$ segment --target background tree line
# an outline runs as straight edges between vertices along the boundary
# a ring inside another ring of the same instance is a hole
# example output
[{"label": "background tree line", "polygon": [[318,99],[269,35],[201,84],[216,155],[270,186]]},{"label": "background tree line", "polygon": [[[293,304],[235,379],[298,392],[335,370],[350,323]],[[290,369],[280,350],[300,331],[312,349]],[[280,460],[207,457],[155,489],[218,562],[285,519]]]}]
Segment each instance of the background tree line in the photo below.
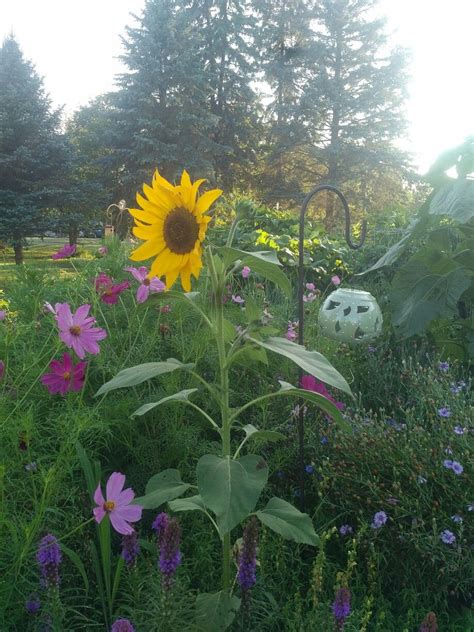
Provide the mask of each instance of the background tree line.
[{"label": "background tree line", "polygon": [[[395,145],[406,129],[404,110],[407,58],[406,51],[389,46],[383,20],[375,17],[375,0],[147,0],[141,14],[124,30],[122,60],[125,70],[116,80],[117,89],[82,107],[60,127],[60,112],[54,110],[31,63],[25,61],[13,36],[7,39],[0,50],[0,234],[21,245],[22,233],[42,223],[45,213],[69,224],[72,241],[83,218],[119,199],[130,199],[156,166],[171,180],[185,167],[193,177],[205,177],[227,190],[253,191],[264,203],[290,205],[298,203],[310,187],[323,181],[341,186],[355,206],[373,212],[404,197],[412,178],[407,156]],[[328,228],[334,223],[335,210],[330,199],[325,207]]]}]

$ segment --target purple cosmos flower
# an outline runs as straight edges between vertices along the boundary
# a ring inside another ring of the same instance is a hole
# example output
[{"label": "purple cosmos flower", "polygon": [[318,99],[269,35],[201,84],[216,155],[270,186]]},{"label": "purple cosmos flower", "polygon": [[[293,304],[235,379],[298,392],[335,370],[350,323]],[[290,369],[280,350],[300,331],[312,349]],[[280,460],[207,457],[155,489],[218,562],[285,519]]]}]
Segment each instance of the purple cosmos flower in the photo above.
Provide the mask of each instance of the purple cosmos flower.
[{"label": "purple cosmos flower", "polygon": [[353,527],[348,524],[343,524],[339,529],[339,533],[343,536],[345,536],[353,533]]},{"label": "purple cosmos flower", "polygon": [[128,619],[117,619],[113,624],[111,628],[111,632],[135,632],[135,629]]},{"label": "purple cosmos flower", "polygon": [[438,369],[443,372],[445,372],[449,371],[449,363],[445,361],[440,361],[438,364]]},{"label": "purple cosmos flower", "polygon": [[313,474],[315,470],[314,466],[310,464],[305,466],[305,472],[308,474]]},{"label": "purple cosmos flower", "polygon": [[116,284],[113,281],[109,276],[102,272],[98,276],[94,281],[95,289],[104,303],[112,305],[113,304],[117,304],[120,293],[129,288],[131,284],[127,281]]},{"label": "purple cosmos flower", "polygon": [[164,590],[169,590],[172,586],[175,573],[177,568],[181,564],[182,557],[179,546],[180,542],[181,530],[179,522],[176,518],[168,518],[159,539],[160,543],[160,547],[159,568],[162,575],[162,582]]},{"label": "purple cosmos flower", "polygon": [[463,518],[459,514],[455,514],[451,516],[451,520],[455,523],[458,524],[463,522]]},{"label": "purple cosmos flower", "polygon": [[136,299],[138,303],[144,303],[148,298],[150,293],[157,293],[162,292],[166,289],[166,285],[156,276],[150,279],[148,276],[148,269],[144,266],[140,266],[139,268],[131,267],[124,268],[126,271],[130,272],[135,279],[140,283],[136,295]]},{"label": "purple cosmos flower", "polygon": [[245,301],[240,295],[236,295],[232,294],[231,299],[233,302],[239,305],[243,305],[245,302]]},{"label": "purple cosmos flower", "polygon": [[52,259],[57,260],[71,257],[72,256],[76,253],[76,245],[73,245],[65,244],[61,249],[52,255]]},{"label": "purple cosmos flower", "polygon": [[0,322],[5,320],[6,318],[6,311],[4,310],[0,310]]},{"label": "purple cosmos flower", "polygon": [[459,425],[456,425],[454,428],[454,432],[455,434],[460,436],[465,434],[466,429]]},{"label": "purple cosmos flower", "polygon": [[94,500],[98,506],[93,509],[94,518],[99,524],[107,514],[113,527],[116,531],[122,535],[131,535],[134,531],[129,523],[137,522],[141,518],[143,507],[139,505],[132,505],[131,503],[135,496],[134,491],[130,488],[123,490],[125,479],[125,475],[117,472],[113,472],[108,479],[106,486],[106,492],[107,500],[104,499],[101,489],[100,482],[94,494]]},{"label": "purple cosmos flower", "polygon": [[438,415],[443,418],[448,418],[451,416],[451,412],[448,407],[443,407],[437,410],[438,414]]},{"label": "purple cosmos flower", "polygon": [[315,293],[311,292],[307,293],[309,294],[304,294],[303,297],[303,302],[308,303],[310,303],[317,299],[317,295]]},{"label": "purple cosmos flower", "polygon": [[339,276],[337,275],[333,275],[331,278],[331,282],[336,286],[340,285],[341,284],[341,280]]},{"label": "purple cosmos flower", "polygon": [[139,554],[140,550],[140,546],[138,540],[137,534],[134,529],[131,534],[122,536],[122,547],[121,556],[125,561],[128,568],[131,568],[134,564]]},{"label": "purple cosmos flower", "polygon": [[40,567],[41,579],[42,586],[46,588],[53,588],[59,586],[59,567],[62,557],[61,551],[57,540],[55,536],[51,534],[48,534],[41,539],[36,556],[37,561]]},{"label": "purple cosmos flower", "polygon": [[0,380],[1,382],[3,378],[5,373],[5,364],[1,359],[0,362]]},{"label": "purple cosmos flower", "polygon": [[295,330],[296,324],[290,321],[288,323],[287,331],[285,335],[286,338],[290,341],[294,342],[297,338],[297,333]]},{"label": "purple cosmos flower", "polygon": [[29,614],[33,615],[37,613],[40,609],[41,607],[41,603],[38,596],[36,595],[31,595],[25,604],[25,608],[28,613]]},{"label": "purple cosmos flower", "polygon": [[314,283],[306,283],[305,288],[306,286],[306,290],[308,290],[310,292],[314,292],[316,288]]},{"label": "purple cosmos flower", "polygon": [[100,352],[98,341],[104,339],[107,335],[106,331],[101,328],[93,327],[96,321],[94,317],[88,316],[90,305],[86,304],[79,307],[73,315],[69,304],[65,303],[63,304],[56,304],[56,319],[60,332],[60,338],[67,346],[75,351],[79,358],[83,359],[86,353],[97,354]]},{"label": "purple cosmos flower", "polygon": [[108,248],[105,246],[100,246],[98,249],[98,254],[104,256],[108,254]]},{"label": "purple cosmos flower", "polygon": [[88,363],[84,361],[74,365],[72,358],[66,351],[62,356],[62,361],[58,360],[53,360],[50,364],[51,371],[40,377],[41,381],[47,388],[50,394],[54,394],[58,393],[64,396],[67,392],[74,391],[79,391],[84,387],[85,371]]},{"label": "purple cosmos flower", "polygon": [[244,279],[248,279],[249,276],[251,272],[251,270],[249,266],[245,266],[242,268],[241,275]]},{"label": "purple cosmos flower", "polygon": [[443,465],[448,469],[450,469],[457,475],[459,475],[463,473],[463,466],[458,462],[454,460],[448,459],[447,459],[443,461]]},{"label": "purple cosmos flower", "polygon": [[447,529],[444,529],[440,535],[440,538],[443,543],[448,544],[450,545],[455,543],[456,539],[456,537],[454,533]]},{"label": "purple cosmos flower", "polygon": [[388,515],[383,511],[379,511],[374,514],[371,526],[374,529],[378,529],[385,525],[388,519]]},{"label": "purple cosmos flower", "polygon": [[335,600],[332,605],[332,610],[334,617],[337,630],[343,630],[346,618],[348,617],[351,611],[350,602],[351,598],[351,594],[348,588],[339,588],[336,593]]},{"label": "purple cosmos flower", "polygon": [[237,580],[244,594],[256,583],[257,546],[258,544],[258,524],[256,518],[252,517],[246,525],[243,532],[242,543],[239,553],[238,560],[238,565]]}]

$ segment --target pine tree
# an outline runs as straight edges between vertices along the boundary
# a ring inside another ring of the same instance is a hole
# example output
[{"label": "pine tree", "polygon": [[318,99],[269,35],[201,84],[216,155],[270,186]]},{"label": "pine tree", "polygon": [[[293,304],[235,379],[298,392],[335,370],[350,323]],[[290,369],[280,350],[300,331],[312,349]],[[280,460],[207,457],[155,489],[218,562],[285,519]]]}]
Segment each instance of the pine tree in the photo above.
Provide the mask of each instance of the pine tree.
[{"label": "pine tree", "polygon": [[0,236],[13,242],[16,264],[23,263],[23,244],[25,236],[32,234],[40,219],[42,210],[56,201],[61,179],[64,174],[64,141],[58,133],[59,111],[52,110],[50,101],[44,91],[42,80],[36,72],[32,64],[24,58],[18,44],[12,35],[4,40],[0,50]]},{"label": "pine tree", "polygon": [[[314,146],[314,154],[325,170],[324,180],[335,185],[361,191],[361,197],[366,202],[371,183],[385,173],[390,180],[395,172],[402,173],[407,163],[406,156],[394,146],[394,141],[402,135],[405,127],[404,113],[406,53],[402,49],[388,50],[383,20],[370,17],[376,0],[315,0],[314,5],[313,22],[314,36],[320,44],[319,57],[314,76],[304,97],[305,102],[318,104],[318,110],[308,124]],[[326,210],[328,227],[334,222],[334,197],[330,196]]]}]

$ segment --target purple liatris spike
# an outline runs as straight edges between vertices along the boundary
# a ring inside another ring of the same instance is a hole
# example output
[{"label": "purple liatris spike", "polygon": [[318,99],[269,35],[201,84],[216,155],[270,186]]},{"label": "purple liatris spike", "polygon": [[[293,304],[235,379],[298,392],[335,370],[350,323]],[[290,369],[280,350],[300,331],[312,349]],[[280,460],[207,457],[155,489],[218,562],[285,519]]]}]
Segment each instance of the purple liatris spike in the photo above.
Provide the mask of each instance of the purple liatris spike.
[{"label": "purple liatris spike", "polygon": [[241,588],[244,593],[250,589],[256,582],[257,549],[258,541],[258,524],[256,518],[252,517],[245,527],[243,532],[242,545],[239,555],[238,564],[237,580]]},{"label": "purple liatris spike", "polygon": [[181,532],[180,524],[176,518],[170,518],[167,516],[168,519],[161,535],[160,542],[159,568],[162,576],[164,590],[169,590],[172,585],[175,572],[181,562],[182,556],[179,548]]},{"label": "purple liatris spike", "polygon": [[332,605],[332,609],[335,620],[336,628],[339,630],[343,630],[346,618],[349,616],[351,609],[350,604],[351,594],[349,589],[343,587],[338,589],[336,593],[335,600]]},{"label": "purple liatris spike", "polygon": [[48,534],[41,539],[38,551],[36,557],[38,563],[40,567],[42,585],[46,588],[58,587],[59,583],[59,567],[62,557],[60,548],[57,540],[55,536],[51,534]]},{"label": "purple liatris spike", "polygon": [[125,561],[128,568],[131,568],[134,564],[137,557],[140,551],[140,547],[136,531],[133,531],[133,533],[129,535],[124,535],[122,538],[122,549],[121,556]]},{"label": "purple liatris spike", "polygon": [[158,538],[158,542],[160,543],[165,529],[170,519],[169,515],[165,512],[160,512],[155,519],[152,524],[152,528],[156,533]]},{"label": "purple liatris spike", "polygon": [[111,632],[135,632],[135,629],[128,619],[117,619],[113,624],[111,628]]}]

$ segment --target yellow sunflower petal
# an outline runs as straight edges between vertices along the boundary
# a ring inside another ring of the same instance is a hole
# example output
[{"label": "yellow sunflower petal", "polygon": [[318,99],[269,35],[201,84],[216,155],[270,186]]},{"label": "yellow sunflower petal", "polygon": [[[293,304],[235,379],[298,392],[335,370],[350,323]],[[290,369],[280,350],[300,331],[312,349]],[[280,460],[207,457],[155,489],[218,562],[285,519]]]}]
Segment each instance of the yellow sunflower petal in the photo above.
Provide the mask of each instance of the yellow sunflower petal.
[{"label": "yellow sunflower petal", "polygon": [[190,177],[187,171],[183,170],[181,178],[181,186],[184,188],[190,188],[192,185]]},{"label": "yellow sunflower petal", "polygon": [[165,246],[165,242],[160,233],[158,227],[152,226],[134,226],[132,230],[133,234],[140,239],[145,241],[152,240],[160,245],[162,250]]},{"label": "yellow sunflower petal", "polygon": [[189,258],[189,255],[182,255],[173,253],[166,247],[158,256],[152,264],[152,269],[157,276],[161,276],[176,268],[180,268],[186,263]]},{"label": "yellow sunflower petal", "polygon": [[137,203],[141,206],[144,211],[152,214],[158,217],[164,217],[169,211],[169,207],[163,204],[159,204],[149,201],[138,193],[137,193],[136,197]]},{"label": "yellow sunflower petal", "polygon": [[156,222],[160,219],[160,216],[156,214],[147,211],[143,211],[138,209],[129,209],[130,214],[137,220],[148,224],[152,224]]},{"label": "yellow sunflower petal", "polygon": [[180,272],[180,268],[176,268],[166,274],[166,285],[167,289],[170,289],[176,281],[177,278]]},{"label": "yellow sunflower petal", "polygon": [[206,212],[213,203],[219,198],[223,191],[219,189],[214,189],[207,192],[200,196],[196,203],[195,208],[195,213],[202,213]]},{"label": "yellow sunflower petal", "polygon": [[174,186],[170,183],[163,177],[160,174],[158,169],[156,168],[153,176],[153,180],[152,182],[154,189],[156,184],[157,185],[172,192],[174,192]]},{"label": "yellow sunflower petal", "polygon": [[181,269],[180,277],[181,279],[181,283],[182,287],[185,292],[190,292],[191,290],[191,270],[188,265],[186,268]]},{"label": "yellow sunflower petal", "polygon": [[174,192],[169,191],[159,187],[152,188],[148,185],[144,183],[143,189],[148,200],[159,206],[163,206],[168,209],[171,209],[177,206],[177,197]]},{"label": "yellow sunflower petal", "polygon": [[130,259],[136,261],[140,261],[145,260],[160,253],[162,249],[162,240],[158,238],[147,241],[142,244],[135,250],[130,254]]}]

